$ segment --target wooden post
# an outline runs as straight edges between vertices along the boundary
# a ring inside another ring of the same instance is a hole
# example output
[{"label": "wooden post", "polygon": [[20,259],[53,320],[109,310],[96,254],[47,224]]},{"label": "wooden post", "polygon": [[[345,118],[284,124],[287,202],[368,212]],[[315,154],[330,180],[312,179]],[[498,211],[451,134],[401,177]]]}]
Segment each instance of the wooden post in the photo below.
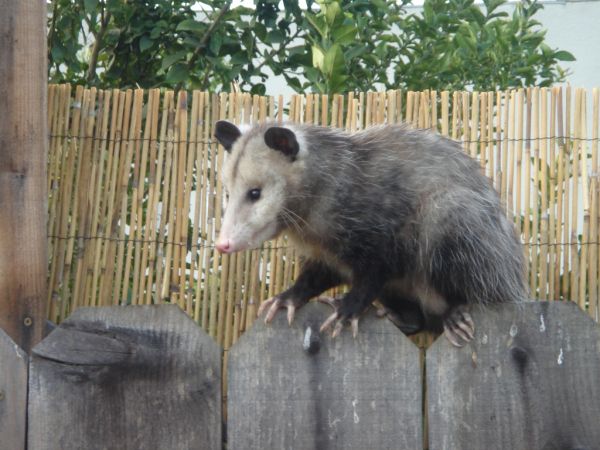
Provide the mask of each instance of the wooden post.
[{"label": "wooden post", "polygon": [[0,2],[0,222],[0,325],[15,342],[27,351],[41,339],[46,313],[47,238],[46,233],[47,202],[46,195],[47,114],[46,31],[46,2],[42,0],[32,1],[9,0]]}]

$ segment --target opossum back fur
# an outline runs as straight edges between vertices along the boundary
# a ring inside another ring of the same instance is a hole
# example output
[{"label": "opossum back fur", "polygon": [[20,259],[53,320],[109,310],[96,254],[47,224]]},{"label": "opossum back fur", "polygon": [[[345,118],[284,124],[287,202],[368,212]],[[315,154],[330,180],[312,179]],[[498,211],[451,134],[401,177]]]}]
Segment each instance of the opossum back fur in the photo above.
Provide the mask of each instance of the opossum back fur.
[{"label": "opossum back fur", "polygon": [[[416,130],[404,125],[375,126],[352,134],[339,130],[315,126],[290,124],[300,143],[299,163],[290,164],[301,181],[294,191],[285,192],[285,208],[294,214],[281,214],[280,219],[288,233],[310,257],[322,259],[346,275],[349,281],[361,271],[382,270],[386,275],[387,284],[401,291],[399,296],[420,297],[427,310],[443,312],[444,305],[479,304],[520,301],[527,297],[523,253],[512,223],[506,217],[497,194],[475,160],[465,154],[458,143],[426,130]],[[244,137],[249,143],[253,135],[262,134],[272,123],[253,128]]]}]

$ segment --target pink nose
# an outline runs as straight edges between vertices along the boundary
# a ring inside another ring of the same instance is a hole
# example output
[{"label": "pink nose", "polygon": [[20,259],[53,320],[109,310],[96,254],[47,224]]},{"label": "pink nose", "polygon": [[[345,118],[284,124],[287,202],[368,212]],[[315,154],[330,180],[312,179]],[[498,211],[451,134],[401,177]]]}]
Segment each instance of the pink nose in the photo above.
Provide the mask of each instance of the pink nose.
[{"label": "pink nose", "polygon": [[223,240],[219,240],[216,244],[216,249],[221,253],[227,253],[231,252],[231,243],[229,239],[225,239]]}]

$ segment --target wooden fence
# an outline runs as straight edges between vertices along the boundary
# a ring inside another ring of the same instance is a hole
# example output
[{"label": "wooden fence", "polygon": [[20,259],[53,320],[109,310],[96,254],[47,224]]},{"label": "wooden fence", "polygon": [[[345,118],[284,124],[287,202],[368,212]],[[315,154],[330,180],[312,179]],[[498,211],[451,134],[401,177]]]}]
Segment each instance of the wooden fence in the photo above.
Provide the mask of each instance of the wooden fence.
[{"label": "wooden fence", "polygon": [[50,193],[48,232],[50,249],[49,302],[50,319],[58,323],[79,306],[176,303],[227,350],[254,320],[258,304],[289,284],[299,270],[294,254],[283,237],[258,249],[235,255],[220,255],[213,249],[222,214],[222,189],[219,172],[224,156],[212,137],[214,122],[219,119],[250,123],[270,119],[317,123],[357,130],[378,123],[409,122],[419,127],[432,128],[463,142],[465,151],[481,161],[482,169],[492,180],[522,236],[529,267],[529,280],[533,298],[573,300],[597,321],[599,313],[599,178],[598,140],[600,93],[565,87],[478,93],[460,92],[390,92],[337,95],[331,99],[317,95],[294,96],[286,106],[281,97],[262,97],[239,93],[225,94],[193,93],[152,90],[100,90],[56,84],[48,89],[50,144],[48,187]]},{"label": "wooden fence", "polygon": [[[600,449],[600,384],[600,327],[571,302],[531,302],[473,312],[477,332],[473,341],[459,350],[441,336],[427,351],[418,348],[386,319],[377,318],[371,310],[362,321],[356,340],[348,330],[335,339],[319,333],[319,325],[330,314],[329,307],[314,302],[301,309],[290,328],[283,313],[269,326],[258,320],[223,357],[222,348],[175,305],[80,308],[34,348],[30,359],[0,329],[0,448],[8,450],[66,450],[206,450],[215,449],[366,450],[462,450],[466,449],[517,450]],[[222,384],[221,365],[228,374],[226,386]]]}]

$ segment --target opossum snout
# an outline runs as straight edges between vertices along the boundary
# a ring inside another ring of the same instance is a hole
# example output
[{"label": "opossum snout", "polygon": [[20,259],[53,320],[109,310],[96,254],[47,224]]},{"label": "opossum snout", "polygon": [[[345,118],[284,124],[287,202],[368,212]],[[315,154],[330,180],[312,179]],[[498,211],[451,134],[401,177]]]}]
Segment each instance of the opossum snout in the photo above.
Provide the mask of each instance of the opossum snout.
[{"label": "opossum snout", "polygon": [[228,239],[219,239],[216,244],[215,246],[217,250],[221,253],[228,253],[232,252],[232,248],[231,241]]}]

